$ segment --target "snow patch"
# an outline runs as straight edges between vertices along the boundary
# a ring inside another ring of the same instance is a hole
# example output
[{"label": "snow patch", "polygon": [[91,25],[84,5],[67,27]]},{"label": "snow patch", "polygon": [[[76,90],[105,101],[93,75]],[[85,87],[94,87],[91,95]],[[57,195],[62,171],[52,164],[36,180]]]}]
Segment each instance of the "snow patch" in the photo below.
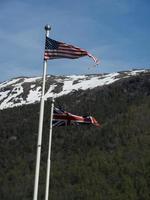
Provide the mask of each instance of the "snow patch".
[{"label": "snow patch", "polygon": [[[53,84],[49,85],[49,87],[45,95],[45,100],[53,96],[54,98],[59,97],[70,93],[79,90],[83,90],[92,89],[96,87],[101,86],[112,84],[114,82],[119,80],[120,79],[125,78],[139,74],[142,72],[150,72],[147,70],[133,70],[135,71],[130,71],[122,73],[118,73],[87,75],[83,75],[61,76],[47,76],[47,80],[51,80],[50,81],[51,84],[53,80]],[[41,86],[39,86],[40,82],[42,83],[42,81],[37,81],[42,79],[39,77],[30,78],[24,77],[26,78],[18,78],[7,81],[0,84],[0,110],[16,106],[21,106],[25,104],[31,104],[37,102],[39,102],[41,97]],[[24,83],[28,83],[29,87],[25,87]],[[27,99],[23,99],[26,94],[28,94],[26,98]],[[55,87],[57,92],[55,93]],[[58,94],[58,92],[61,88],[61,90]],[[56,88],[60,86],[60,88]]]},{"label": "snow patch", "polygon": [[0,95],[0,101],[7,97],[9,92],[11,91],[9,90],[7,91],[1,92]]},{"label": "snow patch", "polygon": [[27,104],[32,103],[39,101],[40,101],[41,93],[41,87],[40,86],[35,89],[37,90],[30,90],[26,100]]},{"label": "snow patch", "polygon": [[24,81],[26,83],[30,83],[35,82],[40,79],[42,78],[40,77],[35,77],[33,78],[25,78]]},{"label": "snow patch", "polygon": [[21,79],[19,78],[15,79],[14,79],[10,81],[6,81],[0,84],[0,88],[2,88],[7,86],[12,85],[19,81]]}]

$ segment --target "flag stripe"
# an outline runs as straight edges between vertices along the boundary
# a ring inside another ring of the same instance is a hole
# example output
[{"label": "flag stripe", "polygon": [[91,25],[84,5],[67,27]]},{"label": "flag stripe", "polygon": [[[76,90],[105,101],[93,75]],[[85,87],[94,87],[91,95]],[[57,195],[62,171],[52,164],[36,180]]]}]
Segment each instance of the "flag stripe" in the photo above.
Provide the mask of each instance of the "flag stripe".
[{"label": "flag stripe", "polygon": [[85,55],[83,56],[87,55],[87,52],[83,52],[76,50],[74,50],[70,49],[72,50],[67,49],[63,49],[55,50],[57,49],[51,50],[47,50],[46,48],[45,52],[53,53],[58,52],[62,53],[75,54],[82,55],[80,56]]},{"label": "flag stripe", "polygon": [[51,55],[49,56],[53,55],[57,55],[62,54],[65,56],[69,55],[73,56],[77,56],[81,57],[87,55],[85,53],[77,52],[61,51],[60,50],[58,51],[54,50],[56,51],[51,52],[53,51],[45,51],[45,55]]},{"label": "flag stripe", "polygon": [[65,58],[63,57],[68,58],[75,59],[81,57],[81,56],[74,55],[64,54],[58,53],[54,53],[56,54],[45,54],[45,59],[47,56],[47,58],[52,59],[61,58]]},{"label": "flag stripe", "polygon": [[[55,53],[55,54],[45,54],[45,57],[56,58],[58,57],[64,58],[64,56],[68,58],[72,58],[72,59],[78,58],[79,56],[78,55],[69,55],[69,54],[66,55],[67,54]],[[81,56],[80,57],[81,57]]]}]

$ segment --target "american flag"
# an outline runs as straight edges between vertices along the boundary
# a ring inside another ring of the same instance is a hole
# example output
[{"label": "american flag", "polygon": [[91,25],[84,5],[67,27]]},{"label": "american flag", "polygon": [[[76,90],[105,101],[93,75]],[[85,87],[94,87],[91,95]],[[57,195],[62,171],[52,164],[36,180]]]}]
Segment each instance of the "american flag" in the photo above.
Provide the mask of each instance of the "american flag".
[{"label": "american flag", "polygon": [[46,38],[45,49],[44,58],[45,60],[54,59],[63,58],[74,59],[79,58],[84,56],[88,56],[92,58],[96,64],[99,64],[99,62],[97,58],[92,55],[88,52],[83,49],[61,42],[53,40],[47,37]]},{"label": "american flag", "polygon": [[53,127],[66,126],[76,125],[85,124],[90,125],[94,125],[98,127],[100,127],[100,125],[94,117],[90,116],[78,116],[62,110],[58,108],[55,107],[54,109],[53,118]]}]

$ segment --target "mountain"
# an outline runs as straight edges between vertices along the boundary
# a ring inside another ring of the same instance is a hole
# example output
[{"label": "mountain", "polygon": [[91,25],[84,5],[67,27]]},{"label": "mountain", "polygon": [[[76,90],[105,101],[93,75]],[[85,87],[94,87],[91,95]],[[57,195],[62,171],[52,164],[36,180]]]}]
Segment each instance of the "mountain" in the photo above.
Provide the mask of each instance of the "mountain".
[{"label": "mountain", "polygon": [[[102,200],[150,200],[150,125],[149,121],[150,117],[150,70],[142,71],[120,72],[116,75],[112,74],[96,75],[88,75],[81,83],[81,77],[72,84],[73,82],[71,77],[51,77],[46,87],[47,92],[49,89],[49,84],[53,85],[59,82],[63,86],[54,91],[56,95],[60,94],[63,90],[63,95],[58,96],[55,100],[55,106],[61,106],[66,110],[75,114],[87,115],[91,115],[95,117],[101,125],[101,129],[94,126],[83,126],[59,127],[53,128],[52,146],[51,167],[50,199],[53,200]],[[36,157],[37,140],[38,134],[39,102],[34,101],[29,103],[25,101],[33,89],[30,85],[37,84],[35,88],[41,87],[36,82],[28,82],[28,87],[24,87],[24,81],[21,86],[26,93],[23,97],[21,91],[20,94],[26,103],[16,105],[10,97],[18,93],[11,93],[11,89],[17,87],[16,84],[21,84],[21,82],[16,82],[6,85],[8,82],[0,84],[6,86],[2,92],[10,91],[3,99],[7,109],[1,108],[0,113],[0,199],[5,200],[29,200],[33,199],[34,178]],[[49,131],[50,105],[50,100],[45,101],[45,107],[43,131],[39,191],[39,200],[44,199],[45,185],[45,180]],[[68,91],[64,89],[66,83],[70,83]],[[97,80],[92,88],[93,79]],[[91,80],[90,85],[84,84]],[[76,90],[70,89],[76,85]],[[98,87],[97,81],[102,82]],[[86,90],[81,89],[86,86]],[[77,90],[78,83],[80,86]],[[110,78],[113,83],[110,83]]]},{"label": "mountain", "polygon": [[[63,76],[53,76],[48,75],[46,79],[46,90],[45,99],[47,99],[53,96],[58,97],[74,92],[74,91],[92,89],[101,86],[108,85],[121,79],[123,79],[143,73],[147,73],[150,71],[148,70],[132,70],[134,71],[130,71],[107,74],[83,75]],[[39,102],[40,100],[42,84],[42,78],[40,77],[35,77],[31,78],[25,77],[21,77],[19,78],[15,78],[11,80],[3,82],[0,85],[0,110],[12,107],[17,106],[25,105]]]}]

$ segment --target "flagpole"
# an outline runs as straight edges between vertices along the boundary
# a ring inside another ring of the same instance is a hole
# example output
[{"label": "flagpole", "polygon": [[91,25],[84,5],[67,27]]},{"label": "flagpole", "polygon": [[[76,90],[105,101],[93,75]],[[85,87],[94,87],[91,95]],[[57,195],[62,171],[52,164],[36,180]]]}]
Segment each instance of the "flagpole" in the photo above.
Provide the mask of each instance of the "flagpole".
[{"label": "flagpole", "polygon": [[[39,178],[40,164],[41,152],[42,136],[43,125],[44,109],[44,103],[45,87],[46,78],[47,66],[47,60],[44,60],[43,67],[43,80],[42,91],[40,107],[39,125],[38,131],[38,135],[37,150],[36,165],[35,174],[34,191],[33,200],[37,200],[38,196],[38,192]],[[45,28],[46,33],[45,36],[48,37],[49,35],[49,31],[50,33],[51,27],[48,25],[46,25]]]},{"label": "flagpole", "polygon": [[51,152],[52,136],[52,124],[53,118],[54,102],[55,102],[54,97],[52,97],[51,102],[51,111],[50,122],[49,137],[49,142],[48,151],[47,166],[46,182],[45,196],[45,200],[48,200],[49,195],[49,191],[50,175],[51,159]]}]

